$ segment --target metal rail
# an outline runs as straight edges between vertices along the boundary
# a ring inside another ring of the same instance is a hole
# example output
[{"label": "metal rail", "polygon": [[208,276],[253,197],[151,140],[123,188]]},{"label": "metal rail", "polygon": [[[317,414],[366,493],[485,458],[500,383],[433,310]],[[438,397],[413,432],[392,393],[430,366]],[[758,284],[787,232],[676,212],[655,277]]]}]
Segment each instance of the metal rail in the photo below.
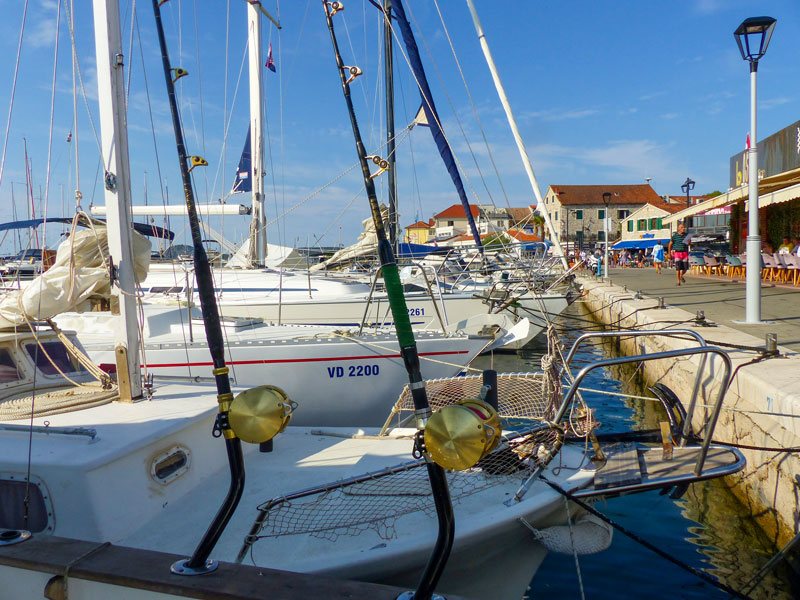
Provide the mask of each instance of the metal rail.
[{"label": "metal rail", "polygon": [[[730,379],[732,369],[731,360],[727,353],[719,348],[705,345],[700,347],[615,358],[600,360],[581,369],[578,373],[564,398],[560,407],[552,421],[559,423],[564,417],[577,392],[584,378],[595,369],[620,365],[632,362],[643,362],[655,360],[686,357],[686,356],[715,354],[722,360],[724,371],[712,412],[706,424],[703,444],[694,471],[695,475],[700,476],[705,461],[722,404]],[[686,423],[691,426],[694,409],[694,403],[687,412]]]},{"label": "metal rail", "polygon": [[[639,330],[592,332],[584,334],[576,339],[567,356],[562,372],[569,368],[572,359],[581,345],[587,340],[593,338],[649,337],[677,337],[681,335],[687,335],[694,338],[703,347],[708,347],[704,338],[697,331],[686,329],[677,329],[673,330]],[[697,401],[702,381],[701,377],[705,369],[707,355],[703,354],[696,375],[692,394],[687,411],[688,418],[684,421],[684,426],[679,440],[676,440],[681,447],[685,446],[691,430],[692,417]]]}]

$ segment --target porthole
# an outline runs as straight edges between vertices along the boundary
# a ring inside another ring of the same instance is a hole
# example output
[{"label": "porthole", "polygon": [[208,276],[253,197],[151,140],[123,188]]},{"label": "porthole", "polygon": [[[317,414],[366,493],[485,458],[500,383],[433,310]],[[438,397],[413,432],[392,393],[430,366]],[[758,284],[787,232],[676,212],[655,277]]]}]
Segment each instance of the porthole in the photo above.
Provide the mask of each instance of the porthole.
[{"label": "porthole", "polygon": [[150,473],[152,478],[159,484],[165,485],[170,483],[187,472],[190,466],[190,459],[191,455],[189,450],[181,446],[175,446],[166,452],[154,458],[151,464]]}]

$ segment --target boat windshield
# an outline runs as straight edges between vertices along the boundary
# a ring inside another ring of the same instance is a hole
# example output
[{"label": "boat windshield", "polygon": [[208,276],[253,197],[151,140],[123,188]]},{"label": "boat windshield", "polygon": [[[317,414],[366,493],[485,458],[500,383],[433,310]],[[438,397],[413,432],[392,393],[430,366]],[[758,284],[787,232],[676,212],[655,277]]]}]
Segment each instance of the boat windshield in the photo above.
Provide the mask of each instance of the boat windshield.
[{"label": "boat windshield", "polygon": [[18,366],[14,360],[9,350],[5,348],[0,348],[0,384],[11,383],[21,380],[23,376]]},{"label": "boat windshield", "polygon": [[85,373],[86,369],[69,353],[64,345],[58,341],[47,341],[40,344],[32,343],[25,345],[26,351],[33,360],[37,367],[43,374],[53,376],[61,373],[68,374]]}]

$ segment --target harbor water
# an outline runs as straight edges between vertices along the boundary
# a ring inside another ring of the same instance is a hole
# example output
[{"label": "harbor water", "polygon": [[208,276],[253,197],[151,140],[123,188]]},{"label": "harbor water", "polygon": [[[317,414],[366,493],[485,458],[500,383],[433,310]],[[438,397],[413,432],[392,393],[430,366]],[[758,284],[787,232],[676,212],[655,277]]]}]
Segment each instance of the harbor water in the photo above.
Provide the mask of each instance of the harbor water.
[{"label": "harbor water", "polygon": [[[716,479],[693,484],[681,499],[672,499],[655,491],[599,501],[595,507],[616,523],[693,569],[705,572],[737,591],[749,590],[746,595],[755,599],[786,600],[800,597],[800,579],[792,567],[792,555],[772,570],[751,590],[751,582],[761,568],[779,549],[758,526],[753,515],[757,508],[744,505],[731,490],[732,481]],[[615,531],[611,548],[597,554],[575,556],[550,553],[538,571],[525,598],[593,599],[647,598],[728,599],[729,594],[665,559],[619,531]],[[666,419],[663,410],[656,401],[609,396],[587,390],[582,395],[600,423],[599,431],[608,432],[626,429],[648,429],[658,427],[658,422]],[[601,369],[591,372],[581,387],[647,397],[647,385],[633,366],[612,370]],[[494,368],[500,372],[539,371],[542,354],[547,351],[546,342],[538,339],[519,353],[480,357],[477,368]],[[555,324],[564,345],[568,348],[576,337],[588,330],[596,330],[579,300],[556,320]],[[575,367],[613,354],[613,345],[605,343],[586,346],[579,355]]]}]

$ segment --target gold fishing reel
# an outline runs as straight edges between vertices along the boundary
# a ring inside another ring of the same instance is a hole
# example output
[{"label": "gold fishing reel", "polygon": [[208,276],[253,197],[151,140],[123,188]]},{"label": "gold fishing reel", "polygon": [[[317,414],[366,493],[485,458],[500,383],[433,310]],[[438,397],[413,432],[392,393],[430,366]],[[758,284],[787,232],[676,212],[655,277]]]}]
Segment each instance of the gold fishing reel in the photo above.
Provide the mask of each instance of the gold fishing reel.
[{"label": "gold fishing reel", "polygon": [[424,433],[425,447],[430,457],[435,463],[448,470],[464,470],[472,467],[491,452],[498,444],[502,431],[500,419],[495,409],[488,404],[478,399],[468,399],[453,405],[446,406],[431,416],[427,423]]},{"label": "gold fishing reel", "polygon": [[230,427],[237,437],[243,441],[250,443],[262,443],[270,440],[285,429],[289,422],[297,404],[289,399],[287,394],[279,388],[271,385],[264,385],[248,389],[238,394],[231,403],[228,416]]}]

